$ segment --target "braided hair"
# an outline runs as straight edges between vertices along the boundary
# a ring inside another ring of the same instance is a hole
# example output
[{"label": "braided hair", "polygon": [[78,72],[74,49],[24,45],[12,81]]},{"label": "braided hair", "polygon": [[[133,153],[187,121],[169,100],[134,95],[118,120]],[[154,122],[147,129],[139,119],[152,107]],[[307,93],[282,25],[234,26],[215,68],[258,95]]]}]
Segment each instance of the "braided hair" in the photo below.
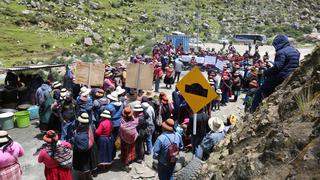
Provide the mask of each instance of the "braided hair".
[{"label": "braided hair", "polygon": [[8,136],[5,137],[9,139],[8,142],[2,143],[0,143],[0,147],[3,147],[2,151],[4,152],[7,151],[8,148],[12,146],[13,142],[13,141],[10,136],[6,135]]}]

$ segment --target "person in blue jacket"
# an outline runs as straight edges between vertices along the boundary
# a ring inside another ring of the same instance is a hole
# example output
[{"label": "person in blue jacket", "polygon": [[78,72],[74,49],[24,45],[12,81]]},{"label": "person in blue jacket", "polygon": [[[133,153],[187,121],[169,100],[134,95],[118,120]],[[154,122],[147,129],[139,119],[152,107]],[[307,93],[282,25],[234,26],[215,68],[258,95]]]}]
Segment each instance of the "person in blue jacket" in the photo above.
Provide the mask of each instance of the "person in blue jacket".
[{"label": "person in blue jacket", "polygon": [[256,109],[264,98],[267,97],[273,93],[276,87],[282,83],[299,65],[300,53],[298,50],[291,46],[288,37],[282,34],[278,34],[273,41],[273,45],[276,51],[274,62],[274,66],[265,71],[264,74],[266,78],[264,84],[259,88],[255,94],[253,102],[249,112],[253,113]]}]

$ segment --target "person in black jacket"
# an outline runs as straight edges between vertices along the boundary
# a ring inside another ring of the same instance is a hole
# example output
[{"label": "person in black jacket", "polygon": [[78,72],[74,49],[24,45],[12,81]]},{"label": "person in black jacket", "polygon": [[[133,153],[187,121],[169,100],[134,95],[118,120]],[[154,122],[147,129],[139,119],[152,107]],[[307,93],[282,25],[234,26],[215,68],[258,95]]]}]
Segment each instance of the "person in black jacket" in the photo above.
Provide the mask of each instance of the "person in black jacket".
[{"label": "person in black jacket", "polygon": [[273,93],[276,87],[282,83],[299,65],[300,54],[298,50],[291,46],[287,36],[280,34],[275,37],[273,41],[273,45],[276,50],[276,53],[274,62],[274,66],[270,68],[264,72],[266,79],[263,85],[259,88],[255,94],[253,102],[249,112],[253,113],[259,105],[263,98],[267,97]]}]

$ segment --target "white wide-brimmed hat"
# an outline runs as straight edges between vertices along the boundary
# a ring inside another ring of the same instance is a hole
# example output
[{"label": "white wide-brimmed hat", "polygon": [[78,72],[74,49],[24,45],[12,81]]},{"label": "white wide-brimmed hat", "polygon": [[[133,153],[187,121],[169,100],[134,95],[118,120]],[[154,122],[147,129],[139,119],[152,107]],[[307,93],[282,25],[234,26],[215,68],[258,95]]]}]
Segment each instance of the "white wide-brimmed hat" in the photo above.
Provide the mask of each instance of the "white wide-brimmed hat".
[{"label": "white wide-brimmed hat", "polygon": [[78,121],[81,123],[89,123],[89,115],[87,113],[83,113],[78,117]]},{"label": "white wide-brimmed hat", "polygon": [[53,81],[52,87],[55,88],[61,87],[62,85],[59,81],[55,81],[54,83]]},{"label": "white wide-brimmed hat", "polygon": [[114,91],[119,95],[123,94],[126,90],[122,88],[120,87],[122,86],[117,86],[116,90]]},{"label": "white wide-brimmed hat", "polygon": [[113,93],[107,95],[107,98],[114,101],[118,101],[118,93],[114,91],[115,92],[111,92]]},{"label": "white wide-brimmed hat", "polygon": [[142,106],[140,105],[142,104],[136,104],[133,109],[134,112],[142,112],[143,110]]},{"label": "white wide-brimmed hat", "polygon": [[91,89],[88,88],[84,86],[84,88],[83,86],[80,90],[80,95],[83,96],[88,96],[90,94],[91,90]]},{"label": "white wide-brimmed hat", "polygon": [[223,131],[225,126],[224,125],[223,121],[217,117],[211,117],[208,122],[208,124],[211,130],[215,132],[219,132]]},{"label": "white wide-brimmed hat", "polygon": [[111,117],[111,115],[109,111],[108,110],[104,110],[100,115],[100,117],[106,118],[110,119]]},{"label": "white wide-brimmed hat", "polygon": [[0,143],[4,143],[9,142],[10,139],[7,131],[1,130],[0,131]]},{"label": "white wide-brimmed hat", "polygon": [[62,88],[60,92],[60,97],[63,98],[66,96],[67,90],[66,88]]}]

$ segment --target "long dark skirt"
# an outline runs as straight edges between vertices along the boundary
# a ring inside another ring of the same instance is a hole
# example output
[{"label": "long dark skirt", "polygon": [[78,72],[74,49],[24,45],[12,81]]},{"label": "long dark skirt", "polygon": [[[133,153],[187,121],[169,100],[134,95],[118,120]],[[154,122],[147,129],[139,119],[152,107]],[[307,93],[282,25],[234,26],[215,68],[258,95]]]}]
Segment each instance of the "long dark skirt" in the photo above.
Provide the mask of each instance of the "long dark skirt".
[{"label": "long dark skirt", "polygon": [[99,137],[98,140],[99,158],[99,164],[104,165],[108,165],[112,164],[113,158],[114,141],[112,136],[108,137]]},{"label": "long dark skirt", "polygon": [[73,166],[74,170],[80,171],[83,172],[93,171],[93,170],[97,169],[98,159],[98,149],[96,144],[95,142],[92,148],[85,152],[81,152],[75,149],[73,151]]},{"label": "long dark skirt", "polygon": [[166,76],[165,75],[164,82],[164,83],[170,85],[174,84],[174,77],[170,77],[170,78]]},{"label": "long dark skirt", "polygon": [[136,156],[136,160],[141,161],[145,160],[144,159],[145,152],[144,147],[145,139],[138,137],[135,143]]}]

